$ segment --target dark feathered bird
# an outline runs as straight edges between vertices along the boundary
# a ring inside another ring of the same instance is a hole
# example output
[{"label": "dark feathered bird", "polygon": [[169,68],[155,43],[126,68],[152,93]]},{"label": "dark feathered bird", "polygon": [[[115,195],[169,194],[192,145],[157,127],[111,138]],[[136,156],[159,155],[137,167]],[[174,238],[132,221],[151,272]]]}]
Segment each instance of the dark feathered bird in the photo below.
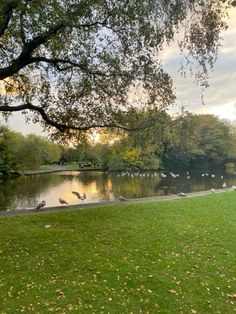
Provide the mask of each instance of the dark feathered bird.
[{"label": "dark feathered bird", "polygon": [[78,199],[81,199],[80,193],[75,191],[72,191],[73,194],[77,196]]},{"label": "dark feathered bird", "polygon": [[39,210],[43,208],[46,204],[46,201],[42,200],[44,201],[42,201],[37,205],[36,209]]},{"label": "dark feathered bird", "polygon": [[84,195],[80,195],[80,193],[75,191],[72,191],[72,193],[78,197],[78,200],[79,198],[82,202],[87,198],[85,193],[82,194]]},{"label": "dark feathered bird", "polygon": [[67,203],[64,199],[60,198],[59,199],[60,204],[64,205],[68,205],[68,201]]}]

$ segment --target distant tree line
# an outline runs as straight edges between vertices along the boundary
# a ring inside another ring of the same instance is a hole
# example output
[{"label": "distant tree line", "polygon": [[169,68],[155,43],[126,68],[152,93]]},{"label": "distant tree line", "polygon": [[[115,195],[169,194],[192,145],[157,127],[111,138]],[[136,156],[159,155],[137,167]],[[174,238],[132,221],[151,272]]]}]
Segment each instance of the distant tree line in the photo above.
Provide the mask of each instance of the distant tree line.
[{"label": "distant tree line", "polygon": [[93,145],[89,144],[79,145],[76,148],[64,150],[63,154],[65,162],[78,161],[82,163],[89,162],[94,166],[98,165],[104,170],[147,169],[152,169],[165,168],[172,169],[181,168],[185,169],[202,168],[212,168],[221,166],[224,160],[228,156],[236,156],[236,129],[234,125],[220,119],[213,115],[197,115],[189,113],[185,113],[175,118],[171,118],[166,112],[136,112],[132,114],[132,122],[135,126],[137,120],[143,122],[152,119],[153,126],[144,130],[135,132],[123,132],[118,134],[113,132],[100,134],[101,142]]},{"label": "distant tree line", "polygon": [[131,114],[130,120],[134,127],[137,121],[144,123],[147,121],[153,126],[144,130],[133,132],[127,132],[123,131],[118,133],[112,129],[108,132],[99,133],[100,138],[100,142],[89,141],[70,147],[63,147],[53,143],[40,136],[32,135],[24,136],[19,133],[11,131],[5,127],[0,127],[0,173],[6,174],[12,171],[27,170],[37,169],[41,165],[51,164],[55,163],[67,165],[72,162],[79,167],[83,167],[98,168],[104,170],[134,170],[157,169],[180,169],[213,168],[221,166],[225,158],[229,156],[236,156],[236,128],[235,126],[212,115],[197,115],[189,113],[182,113],[180,116],[173,118],[165,112],[151,111],[146,112],[136,111]]},{"label": "distant tree line", "polygon": [[55,162],[58,162],[61,154],[61,148],[57,145],[48,141],[44,137],[33,135],[24,136],[20,133],[9,130],[8,127],[0,126],[0,174],[6,175],[12,172],[37,169],[41,164],[47,164]]}]

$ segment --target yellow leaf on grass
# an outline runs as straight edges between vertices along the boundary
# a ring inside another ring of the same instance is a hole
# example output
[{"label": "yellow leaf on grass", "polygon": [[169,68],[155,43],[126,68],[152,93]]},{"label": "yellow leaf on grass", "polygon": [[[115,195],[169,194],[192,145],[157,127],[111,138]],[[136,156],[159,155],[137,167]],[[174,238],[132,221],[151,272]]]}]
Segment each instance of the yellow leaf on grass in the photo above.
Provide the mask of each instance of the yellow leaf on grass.
[{"label": "yellow leaf on grass", "polygon": [[231,298],[236,298],[236,292],[232,293],[228,293],[227,296]]}]

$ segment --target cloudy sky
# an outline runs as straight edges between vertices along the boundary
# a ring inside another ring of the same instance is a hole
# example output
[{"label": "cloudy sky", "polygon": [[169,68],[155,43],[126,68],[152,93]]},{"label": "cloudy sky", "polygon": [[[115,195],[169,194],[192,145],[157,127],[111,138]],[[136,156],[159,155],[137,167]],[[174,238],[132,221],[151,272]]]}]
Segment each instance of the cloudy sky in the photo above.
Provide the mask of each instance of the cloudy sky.
[{"label": "cloudy sky", "polygon": [[[195,85],[191,77],[184,78],[180,76],[179,71],[180,62],[181,58],[175,44],[174,44],[164,51],[162,58],[165,70],[172,76],[174,82],[175,90],[177,97],[177,106],[172,111],[174,112],[183,105],[186,110],[201,114],[208,113],[217,115],[221,118],[236,121],[236,47],[236,8],[230,10],[230,18],[228,21],[229,28],[222,34],[222,46],[219,51],[218,58],[213,70],[210,74],[210,78],[209,80],[210,86],[205,93],[204,99],[205,105],[202,104],[201,97],[201,91],[200,87]],[[20,132],[24,134],[34,133],[37,134],[42,134],[42,129],[37,125],[26,123],[21,113],[16,113],[8,120],[8,126],[12,129]],[[0,116],[0,123],[3,123],[3,119]]]}]

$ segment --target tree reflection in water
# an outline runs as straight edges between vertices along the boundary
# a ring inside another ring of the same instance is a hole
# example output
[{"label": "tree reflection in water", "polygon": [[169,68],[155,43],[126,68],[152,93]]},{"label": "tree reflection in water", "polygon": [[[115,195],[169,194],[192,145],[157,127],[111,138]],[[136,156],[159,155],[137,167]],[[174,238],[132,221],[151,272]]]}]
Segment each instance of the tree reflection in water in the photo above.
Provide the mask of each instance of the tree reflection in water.
[{"label": "tree reflection in water", "polygon": [[[78,204],[79,200],[71,191],[77,191],[81,193],[86,193],[87,197],[86,202],[95,202],[105,200],[112,200],[116,199],[121,195],[127,198],[139,198],[160,195],[174,194],[180,192],[188,192],[222,188],[223,181],[229,186],[236,185],[236,178],[235,174],[228,174],[218,171],[213,179],[210,175],[202,177],[200,172],[190,172],[191,179],[187,179],[186,172],[180,173],[179,177],[174,178],[167,172],[166,178],[161,178],[160,174],[156,172],[148,172],[136,174],[130,173],[123,175],[117,172],[94,172],[86,171],[82,172],[74,171],[65,171],[63,172],[52,173],[30,176],[23,176],[15,179],[2,181],[0,183],[0,195],[1,201],[0,206],[0,210],[12,209],[29,208],[35,207],[38,202],[42,200],[46,201],[47,206],[57,206],[59,197],[66,199],[69,204]],[[222,174],[225,177],[221,179]]]}]

